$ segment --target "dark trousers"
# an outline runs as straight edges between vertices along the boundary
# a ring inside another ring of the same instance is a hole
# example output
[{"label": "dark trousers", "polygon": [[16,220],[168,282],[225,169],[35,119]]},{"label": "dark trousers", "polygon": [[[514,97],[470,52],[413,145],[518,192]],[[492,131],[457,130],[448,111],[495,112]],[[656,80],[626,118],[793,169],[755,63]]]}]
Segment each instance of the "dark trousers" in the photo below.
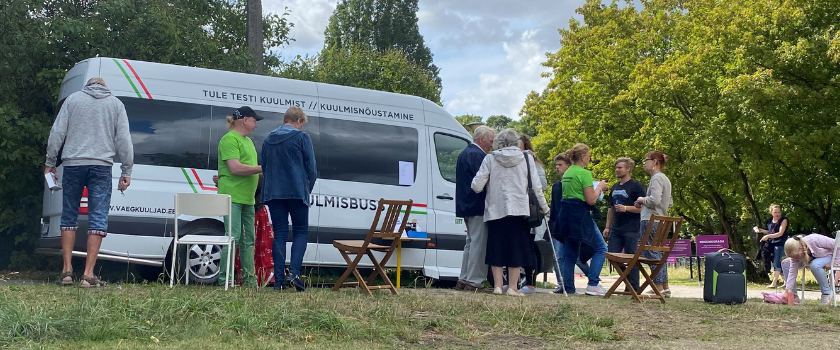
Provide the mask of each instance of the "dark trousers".
[{"label": "dark trousers", "polygon": [[291,216],[292,232],[292,241],[290,261],[290,272],[293,277],[301,274],[303,259],[307,246],[309,222],[308,218],[309,208],[304,201],[297,199],[276,199],[266,203],[271,217],[274,236],[272,251],[274,266],[275,289],[281,289],[285,280],[286,245],[289,233],[289,220]]},{"label": "dark trousers", "polygon": [[[623,252],[629,254],[635,254],[639,244],[640,238],[640,233],[638,230],[628,231],[611,230],[608,240],[608,252],[613,253],[619,253]],[[635,290],[639,287],[639,279],[640,277],[638,268],[633,268],[628,276],[628,280]]]}]

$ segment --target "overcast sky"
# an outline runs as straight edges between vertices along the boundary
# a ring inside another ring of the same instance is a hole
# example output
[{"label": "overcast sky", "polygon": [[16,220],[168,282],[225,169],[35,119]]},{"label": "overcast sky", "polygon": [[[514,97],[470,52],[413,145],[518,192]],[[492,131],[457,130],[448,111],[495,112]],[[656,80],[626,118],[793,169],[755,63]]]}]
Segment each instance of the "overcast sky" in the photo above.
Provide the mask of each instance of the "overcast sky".
[{"label": "overcast sky", "polygon": [[[475,114],[485,118],[495,114],[503,114],[517,120],[526,95],[532,90],[541,91],[549,80],[539,76],[547,70],[540,65],[545,59],[545,53],[559,50],[558,28],[567,28],[569,19],[575,16],[574,10],[583,4],[585,0],[536,0],[524,1],[500,0],[419,0],[419,29],[434,56],[434,63],[441,69],[440,76],[443,82],[442,99],[444,106],[452,115]],[[263,0],[264,12],[282,13],[285,6],[291,11],[289,19],[295,25],[290,34],[296,41],[279,51],[286,60],[299,55],[316,55],[323,47],[323,33],[338,0]]]}]

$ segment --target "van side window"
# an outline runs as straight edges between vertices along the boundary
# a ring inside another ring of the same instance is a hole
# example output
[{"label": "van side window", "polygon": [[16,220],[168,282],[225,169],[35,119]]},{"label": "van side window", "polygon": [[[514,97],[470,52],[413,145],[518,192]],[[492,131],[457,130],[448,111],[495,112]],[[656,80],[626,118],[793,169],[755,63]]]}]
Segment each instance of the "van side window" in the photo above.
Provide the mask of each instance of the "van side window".
[{"label": "van side window", "polygon": [[456,167],[457,159],[461,152],[469,145],[468,141],[461,138],[439,133],[435,133],[434,137],[435,145],[435,149],[439,170],[442,177],[446,180],[452,182],[456,182]]},{"label": "van side window", "polygon": [[205,105],[158,100],[153,100],[125,97],[118,97],[125,106],[129,121],[129,125],[132,141],[134,145],[134,156],[135,164],[204,169],[208,169],[208,142],[210,135],[210,107]]},{"label": "van side window", "polygon": [[[231,115],[236,108],[212,106],[210,133],[209,165],[208,169],[214,170],[218,170],[218,144],[222,137],[229,131],[227,125],[227,116]],[[258,164],[262,164],[261,153],[263,141],[268,135],[272,131],[283,124],[284,114],[255,109],[256,113],[265,119],[257,123],[257,128],[250,137],[254,142],[258,159]],[[304,131],[308,132],[314,141],[317,134],[317,120],[313,117],[308,117],[308,121],[304,126]]]},{"label": "van side window", "polygon": [[320,140],[314,140],[319,178],[338,180],[399,186],[399,161],[413,162],[416,180],[418,153],[418,130],[413,128],[327,118],[322,116],[319,121],[320,127]]}]

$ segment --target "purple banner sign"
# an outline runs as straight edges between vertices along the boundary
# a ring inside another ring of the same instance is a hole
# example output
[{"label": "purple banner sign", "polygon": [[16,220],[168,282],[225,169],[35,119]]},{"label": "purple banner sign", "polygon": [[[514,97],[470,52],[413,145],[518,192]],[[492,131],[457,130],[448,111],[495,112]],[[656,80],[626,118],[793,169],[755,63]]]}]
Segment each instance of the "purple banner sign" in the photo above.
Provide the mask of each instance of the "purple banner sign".
[{"label": "purple banner sign", "polygon": [[[691,243],[691,239],[678,239],[673,248],[669,256],[677,258],[678,257],[692,257]],[[666,244],[670,244],[670,240],[666,240]]]},{"label": "purple banner sign", "polygon": [[728,241],[728,236],[724,235],[706,235],[704,236],[696,236],[695,238],[697,254],[699,256],[704,256],[708,253],[718,252],[721,249],[729,248]]}]

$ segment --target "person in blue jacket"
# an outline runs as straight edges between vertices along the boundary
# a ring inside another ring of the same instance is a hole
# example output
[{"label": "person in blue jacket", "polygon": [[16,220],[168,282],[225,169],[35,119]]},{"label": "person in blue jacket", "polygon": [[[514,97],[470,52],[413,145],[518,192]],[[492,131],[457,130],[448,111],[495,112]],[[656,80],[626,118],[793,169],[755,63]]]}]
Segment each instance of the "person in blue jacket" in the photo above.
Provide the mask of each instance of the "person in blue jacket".
[{"label": "person in blue jacket", "polygon": [[495,132],[487,126],[480,126],[473,131],[473,142],[466,147],[459,155],[456,165],[456,216],[464,219],[467,226],[467,231],[459,279],[456,284],[456,289],[471,291],[483,290],[483,283],[486,279],[488,268],[485,262],[487,239],[487,226],[484,220],[484,216],[486,192],[477,193],[472,190],[471,183],[487,154],[492,148]]},{"label": "person in blue jacket", "polygon": [[310,195],[317,178],[314,151],[310,136],[301,130],[307,121],[307,115],[298,107],[292,106],[285,113],[284,124],[271,132],[264,141],[262,149],[262,166],[264,177],[262,192],[262,200],[269,208],[274,233],[274,242],[272,248],[272,254],[274,262],[274,290],[284,290],[286,277],[285,270],[286,241],[289,233],[289,219],[291,215],[292,227],[292,241],[290,261],[290,281],[297,291],[305,291],[305,284],[300,280],[303,258],[306,250],[308,234]]}]

